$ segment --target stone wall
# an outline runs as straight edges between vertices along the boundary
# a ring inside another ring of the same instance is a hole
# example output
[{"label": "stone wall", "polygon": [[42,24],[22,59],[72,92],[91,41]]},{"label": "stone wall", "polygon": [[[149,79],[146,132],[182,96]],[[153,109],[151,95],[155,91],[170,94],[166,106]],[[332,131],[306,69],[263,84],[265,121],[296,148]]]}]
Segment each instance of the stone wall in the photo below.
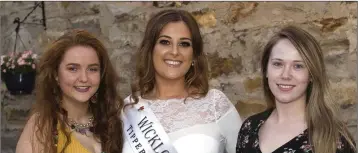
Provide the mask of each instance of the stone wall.
[{"label": "stone wall", "polygon": [[[171,8],[183,9],[192,13],[198,21],[205,43],[204,48],[209,58],[211,71],[210,85],[223,91],[237,108],[243,119],[265,109],[266,105],[263,100],[259,62],[263,46],[274,33],[287,24],[292,24],[302,27],[315,37],[322,46],[328,74],[331,83],[333,99],[340,104],[344,120],[348,123],[350,130],[356,136],[357,126],[356,103],[357,105],[356,92],[357,57],[356,53],[357,43],[357,3],[351,2],[45,2],[45,6],[47,22],[47,31],[43,30],[42,26],[24,25],[19,32],[26,49],[31,49],[40,54],[50,42],[62,35],[66,29],[81,28],[86,29],[98,36],[108,49],[112,61],[121,78],[120,90],[123,97],[127,96],[130,92],[130,77],[133,70],[134,54],[139,45],[144,34],[145,26],[151,15],[161,10]],[[13,21],[16,16],[22,18],[33,8],[34,2],[0,2],[1,6],[0,12],[1,16],[1,53],[3,54],[13,50],[15,34]],[[41,17],[41,9],[36,9],[32,15],[28,17],[28,22],[38,22]],[[23,45],[18,45],[18,50],[24,50]]]}]

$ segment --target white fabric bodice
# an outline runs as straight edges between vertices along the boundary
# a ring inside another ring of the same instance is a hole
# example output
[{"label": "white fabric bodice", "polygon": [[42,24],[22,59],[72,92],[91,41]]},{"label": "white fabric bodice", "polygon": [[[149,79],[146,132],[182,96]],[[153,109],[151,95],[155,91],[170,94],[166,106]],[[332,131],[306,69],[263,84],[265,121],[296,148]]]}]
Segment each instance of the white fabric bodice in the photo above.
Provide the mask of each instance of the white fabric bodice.
[{"label": "white fabric bodice", "polygon": [[[139,102],[147,103],[167,133],[172,143],[178,152],[179,153],[223,153],[225,150],[229,153],[234,153],[237,139],[237,136],[242,122],[240,117],[235,108],[225,94],[216,89],[211,89],[206,96],[198,99],[187,98],[184,103],[184,99],[153,100],[150,100],[139,97]],[[123,153],[132,153],[126,141]],[[125,99],[125,103],[129,103],[130,96]]]},{"label": "white fabric bodice", "polygon": [[157,117],[161,123],[167,133],[174,132],[178,130],[192,126],[198,124],[203,124],[215,122],[217,120],[229,110],[231,102],[227,98],[220,90],[213,89],[208,92],[207,96],[199,99],[189,98],[184,102],[184,98],[182,99],[157,100],[140,99],[148,103],[151,109]]}]

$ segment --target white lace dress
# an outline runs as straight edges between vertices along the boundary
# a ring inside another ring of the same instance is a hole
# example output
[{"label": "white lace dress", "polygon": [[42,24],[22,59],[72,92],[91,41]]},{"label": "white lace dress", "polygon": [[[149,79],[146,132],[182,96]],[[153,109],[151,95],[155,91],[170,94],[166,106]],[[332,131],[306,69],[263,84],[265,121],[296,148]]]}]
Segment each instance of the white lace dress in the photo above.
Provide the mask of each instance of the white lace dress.
[{"label": "white lace dress", "polygon": [[[139,98],[139,102],[147,102],[154,113],[167,133],[173,145],[179,153],[235,153],[236,142],[242,121],[237,111],[225,94],[216,89],[211,89],[205,97],[198,99],[188,98],[184,104],[184,99],[154,100],[150,100]],[[130,148],[129,143],[125,141],[123,153],[134,153]],[[129,101],[129,96],[124,100],[127,104]]]}]

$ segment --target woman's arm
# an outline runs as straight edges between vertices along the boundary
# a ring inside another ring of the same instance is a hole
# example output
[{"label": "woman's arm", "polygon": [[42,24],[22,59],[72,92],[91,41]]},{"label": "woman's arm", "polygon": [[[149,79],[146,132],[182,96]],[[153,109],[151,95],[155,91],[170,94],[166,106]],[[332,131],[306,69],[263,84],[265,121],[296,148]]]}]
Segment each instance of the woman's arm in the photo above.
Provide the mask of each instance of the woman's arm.
[{"label": "woman's arm", "polygon": [[16,153],[39,153],[41,148],[39,145],[35,132],[35,120],[36,116],[34,115],[32,115],[26,124],[20,137],[16,147]]}]

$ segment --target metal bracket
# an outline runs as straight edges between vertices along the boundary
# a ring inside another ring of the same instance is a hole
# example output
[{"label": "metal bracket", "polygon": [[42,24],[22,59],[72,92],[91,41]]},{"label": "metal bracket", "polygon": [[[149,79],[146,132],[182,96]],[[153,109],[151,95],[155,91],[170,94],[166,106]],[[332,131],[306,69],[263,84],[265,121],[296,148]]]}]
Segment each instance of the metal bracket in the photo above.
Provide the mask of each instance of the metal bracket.
[{"label": "metal bracket", "polygon": [[[16,35],[15,39],[14,48],[14,53],[16,53],[17,38],[18,40],[19,38],[21,42],[24,47],[26,48],[19,34],[20,26],[23,24],[41,25],[45,28],[43,29],[46,30],[46,22],[45,9],[45,5],[44,1],[39,1],[41,2],[33,2],[35,3],[33,9],[25,16],[23,20],[20,21],[20,18],[18,17],[17,16],[13,22],[15,24],[17,24],[15,30]],[[39,6],[42,10],[42,20],[41,18],[40,23],[29,23],[25,22],[26,20]]]}]

